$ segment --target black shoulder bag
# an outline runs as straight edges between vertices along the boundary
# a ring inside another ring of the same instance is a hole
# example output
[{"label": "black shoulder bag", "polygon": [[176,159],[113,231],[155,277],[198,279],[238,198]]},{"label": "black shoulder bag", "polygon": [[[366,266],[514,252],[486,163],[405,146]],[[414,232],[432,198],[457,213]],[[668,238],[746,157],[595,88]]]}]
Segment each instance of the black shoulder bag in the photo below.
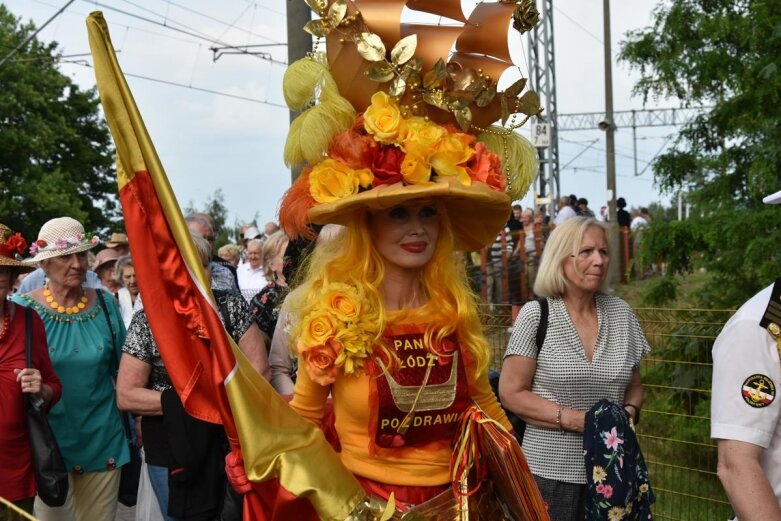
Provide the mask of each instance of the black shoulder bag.
[{"label": "black shoulder bag", "polygon": [[[142,464],[140,452],[139,448],[134,441],[130,425],[129,413],[119,411],[130,454],[130,461],[121,467],[121,473],[118,497],[119,502],[126,506],[131,507],[136,505]],[[96,290],[97,296],[106,318],[112,339],[113,344],[116,340],[114,330],[102,290]]]},{"label": "black shoulder bag", "polygon": [[[37,494],[44,503],[51,507],[59,507],[65,503],[68,491],[68,474],[55,437],[47,418],[47,413],[43,406],[43,401],[41,397],[26,392],[24,396],[27,415],[27,423],[31,447],[33,468],[36,480]],[[26,367],[33,368],[32,359],[32,309],[25,308],[26,342]]]},{"label": "black shoulder bag", "polygon": [[[535,338],[535,343],[537,350],[537,357],[540,353],[547,334],[549,313],[549,305],[546,297],[536,299],[540,307],[541,314]],[[517,442],[521,445],[524,437],[526,425],[525,421],[509,410],[503,407],[505,413],[512,426]],[[489,382],[498,401],[499,399],[498,385],[500,373],[493,370],[489,376]]]}]

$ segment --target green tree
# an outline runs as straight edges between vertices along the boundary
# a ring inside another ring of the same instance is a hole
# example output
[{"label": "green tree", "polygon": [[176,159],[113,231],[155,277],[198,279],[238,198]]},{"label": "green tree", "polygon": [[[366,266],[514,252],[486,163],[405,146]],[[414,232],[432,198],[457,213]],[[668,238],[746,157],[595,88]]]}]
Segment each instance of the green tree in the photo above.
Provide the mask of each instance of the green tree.
[{"label": "green tree", "polygon": [[[58,50],[56,42],[46,43],[33,39],[0,69],[0,221],[21,232],[29,239],[35,238],[41,225],[53,217],[70,216],[81,221],[87,230],[105,234],[122,226],[116,224],[121,218],[117,201],[117,189],[113,167],[113,151],[109,132],[98,110],[98,98],[94,90],[83,91],[57,69]],[[0,56],[4,56],[36,29],[32,24],[23,24],[0,3]]]},{"label": "green tree", "polygon": [[762,196],[781,189],[781,3],[777,0],[673,0],[657,5],[653,27],[629,33],[619,56],[640,72],[641,76],[634,89],[645,98],[675,96],[689,106],[711,106],[683,127],[674,146],[654,162],[656,181],[663,190],[673,193],[683,189],[694,206],[691,219],[678,223],[652,223],[646,233],[645,252],[649,258],[673,259],[668,264],[668,274],[693,268],[693,263],[683,261],[698,252],[699,264],[714,276],[702,295],[704,303],[714,306],[734,306],[780,275],[778,268],[781,253],[781,211],[761,205]]}]

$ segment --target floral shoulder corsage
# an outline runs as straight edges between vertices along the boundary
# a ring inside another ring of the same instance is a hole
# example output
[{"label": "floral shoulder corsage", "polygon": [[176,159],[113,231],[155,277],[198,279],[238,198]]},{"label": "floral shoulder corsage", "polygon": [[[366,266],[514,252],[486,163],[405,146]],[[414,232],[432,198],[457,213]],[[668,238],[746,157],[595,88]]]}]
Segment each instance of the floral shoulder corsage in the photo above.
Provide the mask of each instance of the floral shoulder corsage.
[{"label": "floral shoulder corsage", "polygon": [[362,374],[365,364],[372,354],[374,344],[377,340],[379,318],[377,312],[369,306],[356,287],[343,283],[330,283],[325,286],[317,303],[302,320],[296,345],[298,356],[305,365],[311,379],[321,385],[329,385],[333,383],[340,372],[346,375]]}]

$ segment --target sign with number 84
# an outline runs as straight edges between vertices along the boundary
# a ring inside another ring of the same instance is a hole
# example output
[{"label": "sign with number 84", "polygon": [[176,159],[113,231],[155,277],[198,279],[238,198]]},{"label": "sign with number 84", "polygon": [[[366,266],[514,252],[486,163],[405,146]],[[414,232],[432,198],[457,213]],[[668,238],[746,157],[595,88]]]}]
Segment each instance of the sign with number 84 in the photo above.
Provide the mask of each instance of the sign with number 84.
[{"label": "sign with number 84", "polygon": [[551,133],[550,123],[544,122],[546,123],[535,123],[531,125],[531,142],[536,147],[547,147],[550,145]]}]

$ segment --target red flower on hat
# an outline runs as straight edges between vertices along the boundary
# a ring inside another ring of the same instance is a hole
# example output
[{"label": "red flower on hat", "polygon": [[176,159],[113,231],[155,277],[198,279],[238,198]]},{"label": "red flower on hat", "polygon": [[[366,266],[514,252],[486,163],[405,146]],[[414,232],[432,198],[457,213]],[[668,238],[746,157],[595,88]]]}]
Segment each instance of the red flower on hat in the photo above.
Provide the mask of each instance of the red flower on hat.
[{"label": "red flower on hat", "polygon": [[11,251],[15,251],[20,254],[24,253],[28,246],[26,240],[22,237],[21,233],[17,233],[7,238],[5,244]]},{"label": "red flower on hat", "polygon": [[42,240],[43,239],[39,239],[35,241],[34,241],[30,247],[28,251],[32,254],[36,254],[39,250],[40,249],[48,247],[46,241]]},{"label": "red flower on hat", "polygon": [[377,186],[385,184],[392,184],[403,181],[403,177],[401,173],[401,164],[404,159],[405,155],[400,149],[392,146],[388,146],[382,148],[376,156],[372,165],[371,169],[374,175],[373,186]]}]

